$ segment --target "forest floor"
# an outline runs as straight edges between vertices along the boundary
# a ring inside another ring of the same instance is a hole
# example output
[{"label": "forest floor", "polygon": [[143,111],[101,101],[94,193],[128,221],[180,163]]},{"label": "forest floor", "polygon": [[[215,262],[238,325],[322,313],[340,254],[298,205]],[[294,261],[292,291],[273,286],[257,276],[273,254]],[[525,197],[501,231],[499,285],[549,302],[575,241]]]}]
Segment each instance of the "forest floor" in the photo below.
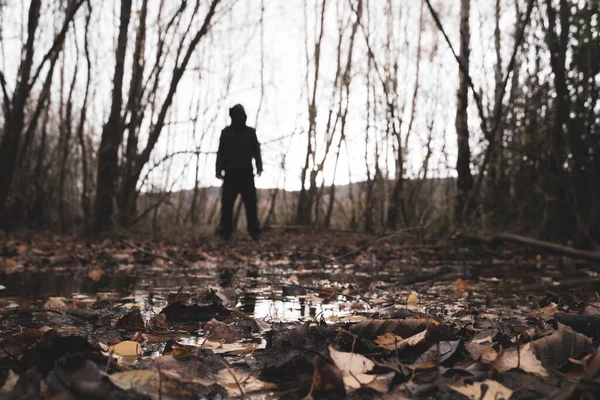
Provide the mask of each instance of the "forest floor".
[{"label": "forest floor", "polygon": [[168,241],[110,240],[91,242],[78,238],[45,236],[0,242],[0,399],[191,399],[195,398],[300,399],[400,399],[404,398],[477,399],[600,398],[600,266],[515,245],[492,247],[445,239],[419,238],[409,230],[384,238],[352,233],[271,231],[257,244],[241,233],[226,245],[211,236],[193,240],[178,237]]}]

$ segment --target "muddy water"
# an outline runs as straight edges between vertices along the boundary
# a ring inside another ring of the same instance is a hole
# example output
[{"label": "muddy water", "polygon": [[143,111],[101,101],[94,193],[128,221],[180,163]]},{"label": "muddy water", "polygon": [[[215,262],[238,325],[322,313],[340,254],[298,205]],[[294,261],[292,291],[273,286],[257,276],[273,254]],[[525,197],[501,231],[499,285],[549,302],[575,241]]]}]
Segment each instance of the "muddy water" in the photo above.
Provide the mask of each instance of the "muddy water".
[{"label": "muddy water", "polygon": [[[170,293],[197,293],[210,288],[218,292],[222,287],[215,283],[215,278],[207,275],[167,276],[146,277],[122,274],[105,275],[98,281],[92,280],[85,271],[71,272],[59,272],[52,270],[29,272],[17,272],[9,275],[0,273],[0,284],[5,287],[0,292],[0,301],[3,307],[9,306],[14,308],[26,305],[42,305],[49,297],[60,297],[82,301],[107,300],[117,306],[121,304],[128,308],[135,307],[140,308],[147,317],[158,312],[167,305]],[[291,285],[265,285],[250,279],[245,279],[237,284],[247,289],[245,291],[228,288],[231,297],[232,292],[238,295],[231,299],[230,307],[251,317],[265,320],[286,322],[347,315],[334,299],[328,299],[324,302],[319,298],[307,295],[308,290]]]},{"label": "muddy water", "polygon": [[[584,292],[593,293],[600,287],[598,274],[589,271],[528,267],[516,269],[512,266],[456,264],[425,266],[402,263],[384,266],[336,265],[311,266],[311,261],[306,261],[306,270],[298,269],[298,262],[293,264],[275,263],[250,270],[246,267],[229,266],[229,271],[218,270],[212,265],[199,265],[196,271],[173,270],[168,273],[141,266],[132,273],[106,272],[97,281],[90,278],[88,269],[82,267],[26,270],[10,274],[0,273],[0,307],[16,308],[28,305],[41,307],[49,297],[61,297],[89,302],[93,309],[93,300],[105,300],[115,306],[140,308],[148,319],[163,308],[175,293],[198,295],[209,289],[227,292],[228,308],[241,312],[249,317],[278,322],[303,321],[321,319],[328,321],[354,314],[369,315],[391,306],[401,306],[411,293],[418,294],[419,310],[452,312],[467,307],[503,308],[532,307],[531,298],[538,298],[549,292]],[[444,274],[412,284],[399,285],[395,282],[421,275],[430,275],[443,270]],[[319,293],[320,289],[334,286],[339,289],[332,295]],[[455,283],[459,277],[470,281],[467,288],[459,288]],[[344,287],[354,289],[351,296],[341,295]]]}]

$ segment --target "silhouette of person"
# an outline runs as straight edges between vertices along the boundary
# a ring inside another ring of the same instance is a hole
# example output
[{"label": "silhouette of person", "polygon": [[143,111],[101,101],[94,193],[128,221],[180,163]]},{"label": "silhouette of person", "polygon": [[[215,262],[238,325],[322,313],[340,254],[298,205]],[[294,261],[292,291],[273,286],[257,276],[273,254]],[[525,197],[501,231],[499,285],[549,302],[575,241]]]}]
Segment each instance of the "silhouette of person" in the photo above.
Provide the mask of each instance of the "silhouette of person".
[{"label": "silhouette of person", "polygon": [[223,180],[221,204],[220,236],[226,240],[231,239],[233,219],[232,217],[234,204],[238,194],[242,196],[246,212],[248,232],[254,240],[259,240],[260,228],[257,213],[257,199],[252,161],[255,158],[257,176],[261,175],[263,169],[260,148],[255,129],[246,125],[247,116],[242,105],[237,104],[228,111],[231,118],[231,124],[222,130],[216,161],[216,177]]}]

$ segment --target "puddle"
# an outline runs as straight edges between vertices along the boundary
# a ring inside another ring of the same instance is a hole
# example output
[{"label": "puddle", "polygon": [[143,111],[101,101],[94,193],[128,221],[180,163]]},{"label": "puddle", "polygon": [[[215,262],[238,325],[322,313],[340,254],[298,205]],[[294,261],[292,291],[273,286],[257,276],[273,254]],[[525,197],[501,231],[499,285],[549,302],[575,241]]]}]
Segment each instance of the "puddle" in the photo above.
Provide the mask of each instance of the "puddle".
[{"label": "puddle", "polygon": [[[120,274],[110,275],[106,274],[98,281],[93,281],[84,271],[68,273],[51,271],[17,272],[9,275],[0,273],[0,284],[6,288],[0,292],[0,301],[21,304],[41,304],[51,297],[62,297],[90,303],[96,300],[107,301],[126,308],[139,308],[147,321],[168,304],[169,295],[175,293],[196,293],[209,287],[210,281],[204,277],[143,277]],[[253,282],[251,291],[239,293],[234,310],[239,311],[251,317],[276,322],[304,321],[347,316],[348,312],[341,309],[337,299],[322,299],[308,295],[306,289],[280,285],[263,286]]]}]

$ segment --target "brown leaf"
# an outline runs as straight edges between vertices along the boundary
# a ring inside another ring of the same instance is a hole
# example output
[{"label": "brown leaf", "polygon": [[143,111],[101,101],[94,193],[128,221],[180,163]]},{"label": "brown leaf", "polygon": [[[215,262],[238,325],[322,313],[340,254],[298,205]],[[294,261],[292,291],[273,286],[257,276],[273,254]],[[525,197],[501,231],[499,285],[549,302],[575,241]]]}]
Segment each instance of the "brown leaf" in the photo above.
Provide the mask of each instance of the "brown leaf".
[{"label": "brown leaf", "polygon": [[140,344],[136,342],[132,341],[124,341],[119,343],[112,347],[112,351],[115,355],[123,357],[139,357],[142,353],[142,348]]},{"label": "brown leaf", "polygon": [[311,388],[311,392],[316,391],[325,391],[330,392],[332,391],[337,393],[341,396],[345,397],[346,393],[342,372],[333,364],[324,362],[320,357],[316,356],[315,361],[313,375],[313,380]]},{"label": "brown leaf", "polygon": [[490,347],[486,347],[483,351],[481,355],[481,362],[485,364],[489,364],[493,362],[497,359],[499,355],[497,351],[494,348]]},{"label": "brown leaf", "polygon": [[246,371],[236,370],[229,368],[220,370],[217,376],[218,383],[226,389],[229,396],[234,397],[243,395],[240,391],[240,385],[244,394],[274,389],[278,386],[277,385],[259,380]]},{"label": "brown leaf", "polygon": [[129,312],[122,317],[117,321],[116,326],[118,328],[130,330],[145,330],[145,324],[139,309],[134,309]]},{"label": "brown leaf", "polygon": [[151,325],[155,328],[158,328],[167,329],[166,318],[168,317],[164,314],[158,314],[156,315],[151,317],[150,320]]},{"label": "brown leaf", "polygon": [[[109,376],[110,381],[116,386],[123,390],[132,390],[138,393],[148,396],[153,399],[194,398],[193,393],[186,389],[180,380],[177,374],[155,369],[149,370],[134,370],[116,373]],[[186,383],[192,383],[204,386],[210,386],[212,382],[200,379],[195,379],[191,382],[187,381]]]},{"label": "brown leaf", "polygon": [[226,343],[232,343],[240,340],[240,335],[234,330],[226,325],[225,323],[212,319],[204,324],[203,328],[208,334],[206,339],[213,341],[222,341]]},{"label": "brown leaf", "polygon": [[19,379],[19,375],[18,375],[14,372],[11,370],[9,370],[8,376],[5,381],[3,386],[0,389],[0,393],[4,393],[13,391]]},{"label": "brown leaf", "polygon": [[494,368],[500,372],[505,372],[514,368],[518,368],[526,372],[532,373],[541,377],[547,377],[549,374],[542,364],[536,357],[533,350],[532,344],[531,342],[516,348],[510,348],[505,351],[493,362],[491,364]]},{"label": "brown leaf", "polygon": [[567,363],[570,358],[575,358],[593,349],[592,339],[580,333],[576,332],[571,328],[558,322],[558,329],[550,335],[532,342],[533,349],[535,353],[545,366],[556,369]]},{"label": "brown leaf", "polygon": [[425,319],[419,319],[408,318],[404,319],[390,319],[386,320],[374,319],[362,321],[350,328],[350,331],[355,334],[366,338],[371,339],[389,332],[399,336],[408,338],[427,329],[427,328],[430,323]]},{"label": "brown leaf", "polygon": [[394,350],[395,346],[403,340],[403,338],[399,336],[389,332],[388,332],[383,335],[377,336],[377,338],[373,341],[379,346],[387,349]]},{"label": "brown leaf", "polygon": [[137,332],[136,332],[132,339],[132,341],[139,343],[143,343],[146,339],[145,340],[143,333],[139,331]]},{"label": "brown leaf", "polygon": [[57,297],[50,297],[46,302],[44,305],[45,310],[46,309],[57,310],[65,310],[67,307],[65,303],[63,298]]},{"label": "brown leaf", "polygon": [[104,274],[104,271],[100,269],[97,268],[92,270],[88,273],[88,277],[94,281],[97,282],[99,282]]}]

